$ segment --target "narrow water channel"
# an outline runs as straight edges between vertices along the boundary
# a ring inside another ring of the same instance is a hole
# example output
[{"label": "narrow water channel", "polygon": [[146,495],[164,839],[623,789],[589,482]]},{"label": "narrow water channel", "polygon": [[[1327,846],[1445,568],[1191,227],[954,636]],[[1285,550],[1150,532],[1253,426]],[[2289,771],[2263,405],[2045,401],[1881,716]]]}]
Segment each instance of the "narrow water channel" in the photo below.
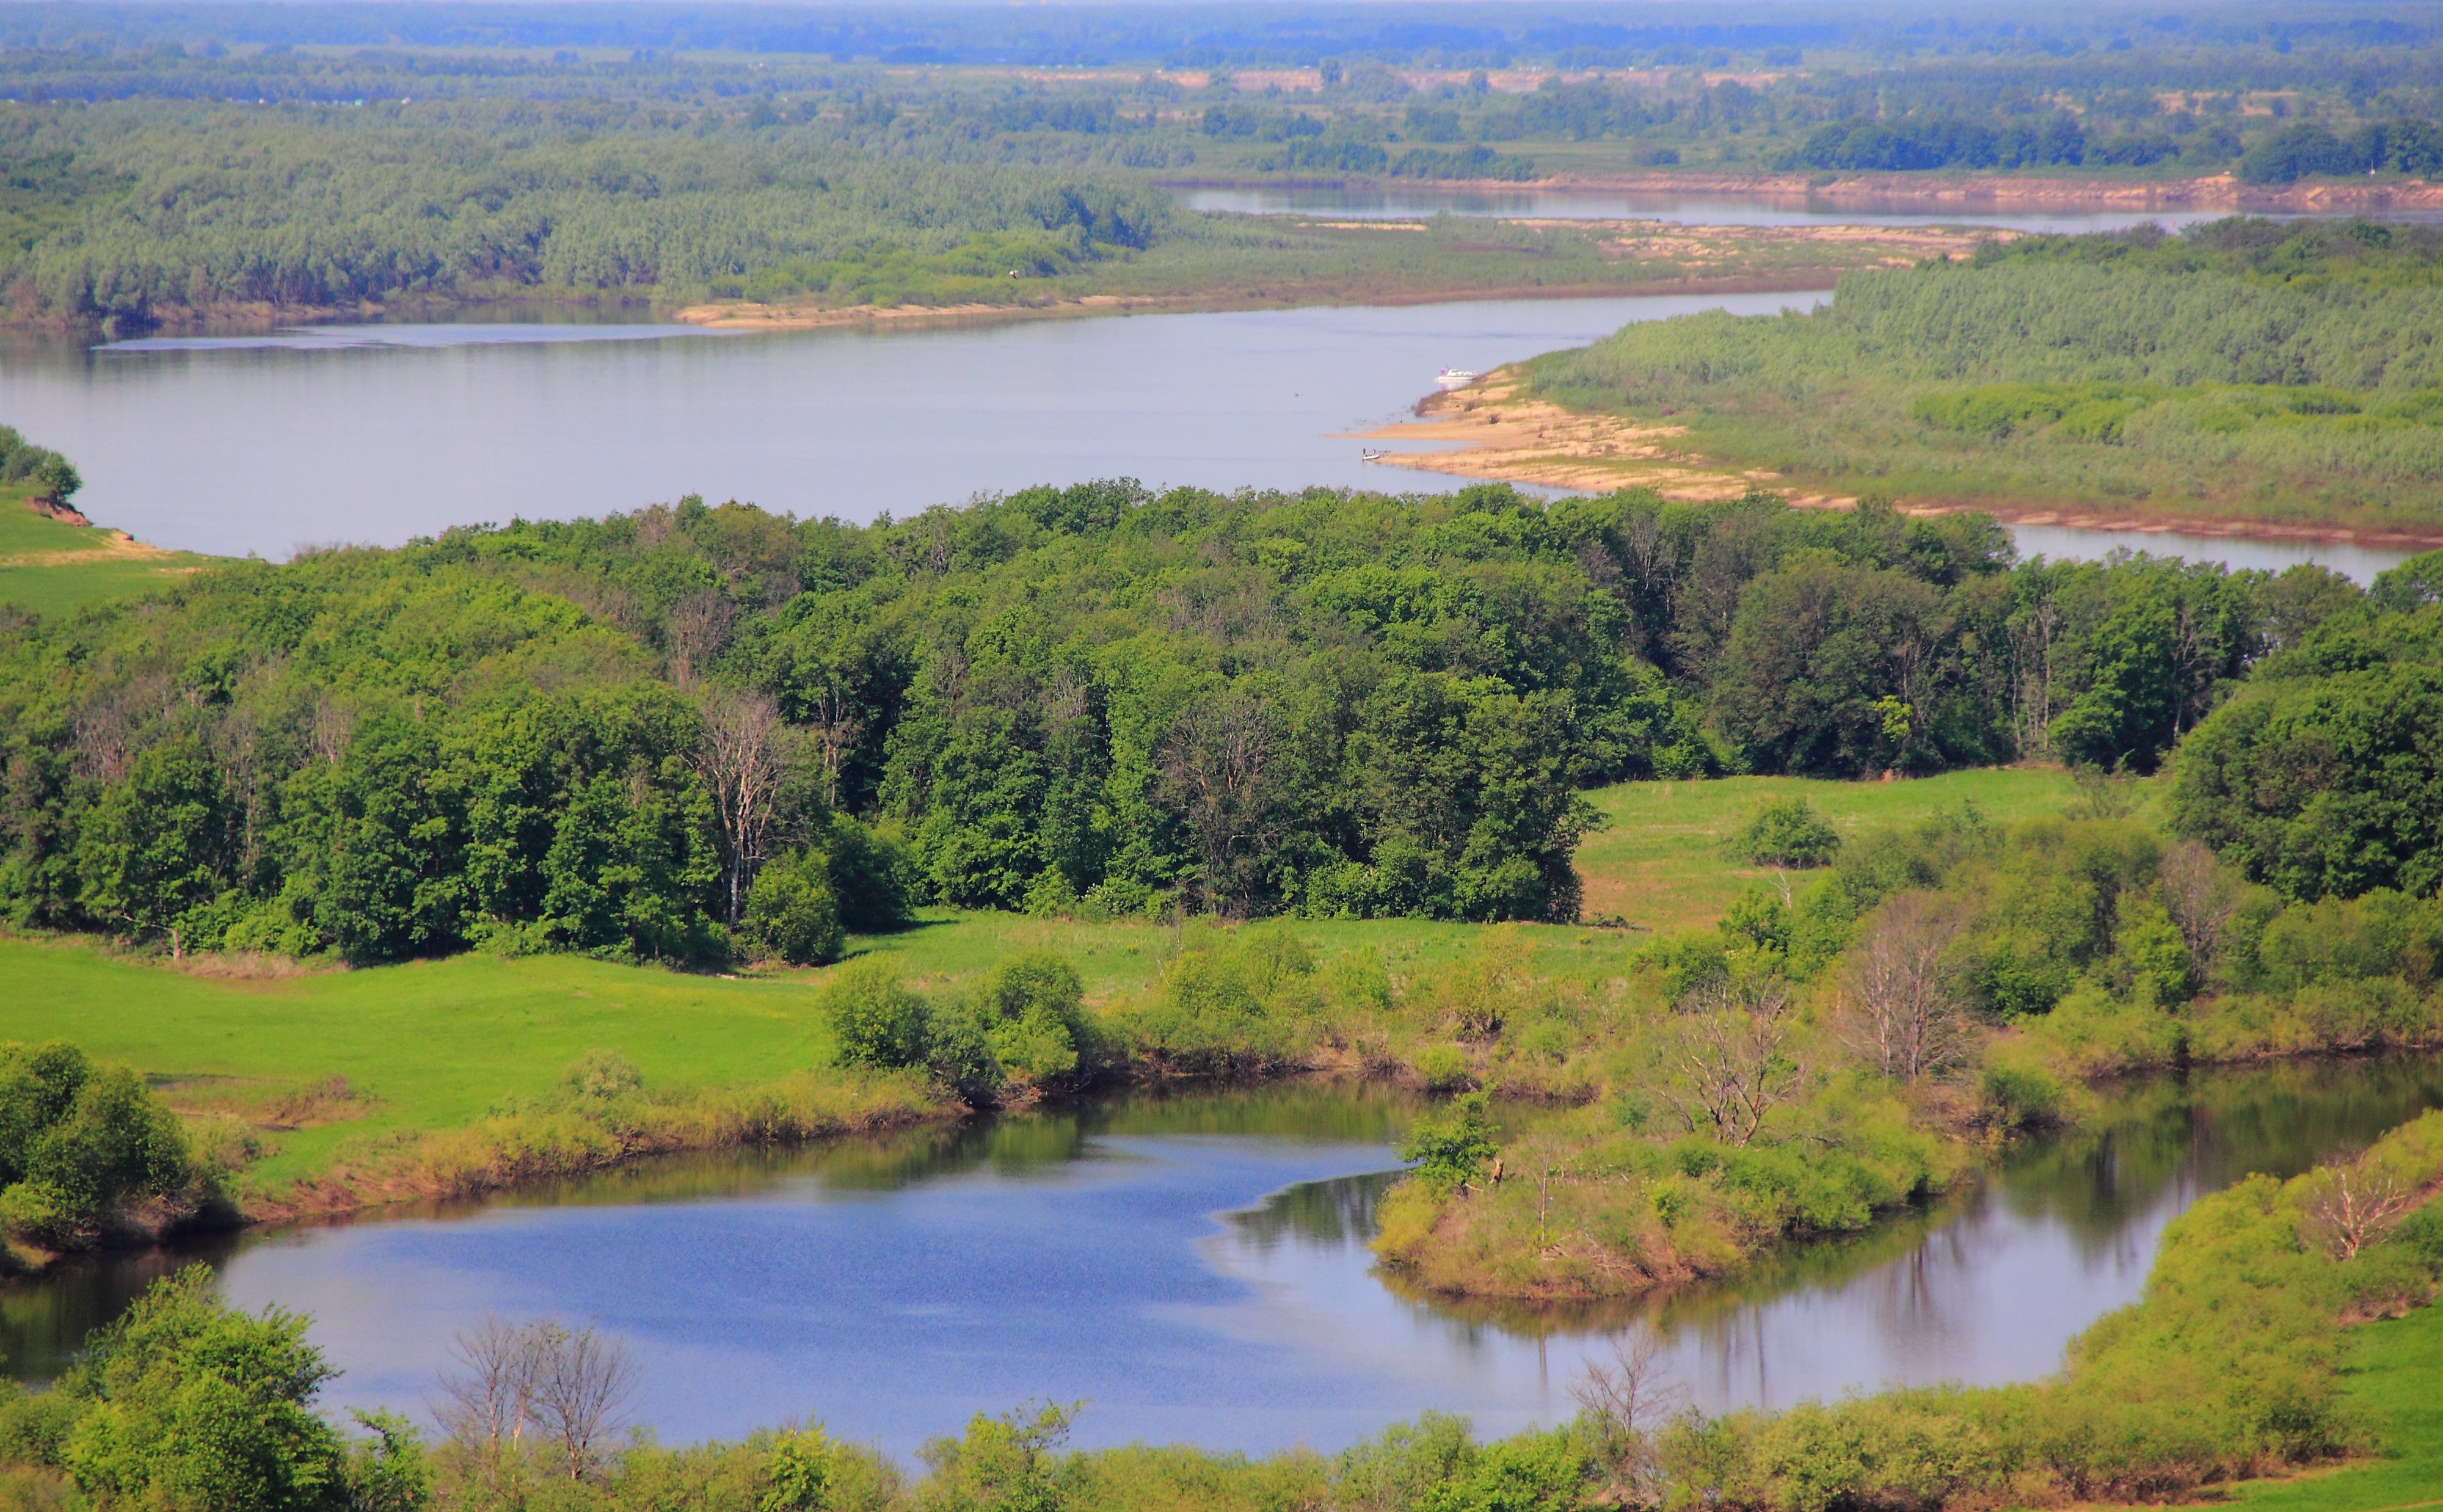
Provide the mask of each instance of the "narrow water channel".
[{"label": "narrow water channel", "polygon": [[[675,1441],[808,1417],[896,1452],[1031,1397],[1086,1401],[1078,1442],[1180,1441],[1257,1452],[1302,1442],[1329,1450],[1427,1408],[1464,1412],[1494,1433],[1569,1415],[1570,1381],[1619,1330],[1645,1321],[1663,1335],[1673,1374],[1704,1407],[1785,1403],[1899,1381],[1995,1382],[2045,1375],[2078,1330],[2138,1294],[2164,1225],[2197,1196],[2257,1170],[2287,1175],[2443,1102],[2443,1062],[2387,1060],[2206,1072],[2112,1090],[2103,1116],[2074,1135],[2024,1152],[1974,1190],[1855,1240],[1800,1248],[1733,1284],[1661,1300],[1551,1312],[1451,1305],[1402,1295],[1374,1274],[1366,1246],[1410,1102],[1379,1089],[1316,1086],[1115,1102],[792,1154],[681,1160],[484,1205],[241,1237],[203,1250],[239,1304],[279,1303],[315,1315],[313,1337],[343,1369],[333,1402],[421,1410],[454,1331],[491,1314],[590,1321],[623,1338],[647,1368],[640,1417]],[[0,1345],[21,1376],[55,1375],[76,1339],[176,1258],[98,1261],[0,1296]]]}]

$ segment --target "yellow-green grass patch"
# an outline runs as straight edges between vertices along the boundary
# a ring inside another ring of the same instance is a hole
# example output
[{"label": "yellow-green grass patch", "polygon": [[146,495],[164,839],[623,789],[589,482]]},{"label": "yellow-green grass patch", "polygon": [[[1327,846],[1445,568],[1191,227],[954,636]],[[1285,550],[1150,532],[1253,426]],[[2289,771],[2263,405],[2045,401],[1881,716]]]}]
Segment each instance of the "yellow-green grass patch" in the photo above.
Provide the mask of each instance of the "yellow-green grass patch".
[{"label": "yellow-green grass patch", "polygon": [[69,613],[84,607],[138,596],[164,588],[214,560],[203,555],[127,546],[117,532],[98,526],[79,526],[55,519],[28,507],[24,493],[0,491],[0,603],[18,605],[47,616]]},{"label": "yellow-green grass patch", "polygon": [[1825,815],[1846,841],[1873,830],[1918,822],[1943,809],[1973,803],[1989,821],[2005,822],[2066,812],[2079,798],[2073,778],[2059,768],[2017,767],[1956,772],[1918,780],[1851,782],[1792,777],[1736,777],[1705,781],[1660,781],[1619,785],[1589,795],[1608,823],[1583,842],[1577,857],[1587,919],[1617,917],[1641,929],[1669,931],[1701,927],[1717,920],[1745,887],[1773,873],[1734,855],[1724,843],[1766,802],[1802,796]]},{"label": "yellow-green grass patch", "polygon": [[2286,1481],[2256,1483],[2240,1488],[2234,1500],[2253,1512],[2385,1512],[2389,1509],[2443,1503],[2443,1308],[2426,1306],[2401,1319],[2369,1323],[2348,1330],[2349,1355],[2342,1382],[2346,1395],[2379,1424],[2383,1456],[2370,1462]]}]

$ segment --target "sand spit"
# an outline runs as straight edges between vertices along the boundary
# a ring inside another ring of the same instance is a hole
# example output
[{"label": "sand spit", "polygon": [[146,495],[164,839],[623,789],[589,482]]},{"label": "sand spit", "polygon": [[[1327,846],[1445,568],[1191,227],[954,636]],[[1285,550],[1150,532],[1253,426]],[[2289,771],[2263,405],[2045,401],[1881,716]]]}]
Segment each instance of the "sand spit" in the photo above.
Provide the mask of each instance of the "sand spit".
[{"label": "sand spit", "polygon": [[[1685,502],[1726,502],[1759,487],[1781,495],[1797,508],[1853,508],[1858,496],[1792,486],[1790,478],[1770,469],[1738,469],[1691,454],[1681,442],[1688,428],[1627,416],[1569,410],[1529,393],[1521,371],[1503,367],[1464,387],[1429,396],[1416,405],[1416,419],[1356,434],[1350,438],[1388,443],[1380,464],[1469,479],[1519,483],[1593,492],[1647,487],[1668,500]],[[2138,537],[2174,535],[2284,542],[2337,543],[2418,552],[2443,547],[2443,529],[2367,530],[2344,526],[2065,505],[2057,501],[1909,497],[1898,501],[1901,513],[1923,517],[1977,512],[2010,524],[2112,531]],[[1460,444],[1446,450],[1403,450],[1419,442]]]}]

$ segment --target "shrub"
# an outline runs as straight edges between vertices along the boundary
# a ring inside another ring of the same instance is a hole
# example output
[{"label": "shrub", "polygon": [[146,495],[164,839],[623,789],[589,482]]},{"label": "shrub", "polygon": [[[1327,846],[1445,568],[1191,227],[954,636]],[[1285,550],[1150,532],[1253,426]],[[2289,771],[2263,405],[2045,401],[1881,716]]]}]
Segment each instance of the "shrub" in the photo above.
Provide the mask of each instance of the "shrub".
[{"label": "shrub", "polygon": [[[1315,962],[1304,940],[1282,925],[1261,925],[1232,932],[1202,928],[1187,937],[1181,953],[1164,971],[1153,1001],[1126,1016],[1126,1030],[1137,1049],[1169,1069],[1193,1074],[1234,1074],[1294,1064],[1303,1055],[1318,992]],[[1345,984],[1364,1001],[1387,1005],[1389,982],[1359,966]]]},{"label": "shrub", "polygon": [[844,942],[840,905],[832,884],[829,859],[820,852],[798,851],[767,863],[758,874],[748,893],[742,920],[749,938],[774,955],[794,965],[826,964],[838,958]]},{"label": "shrub", "polygon": [[569,1065],[562,1073],[562,1088],[576,1097],[597,1101],[610,1101],[640,1090],[643,1083],[642,1071],[633,1063],[613,1050],[592,1049]]},{"label": "shrub", "polygon": [[1842,842],[1838,831],[1802,796],[1763,805],[1732,841],[1735,851],[1754,864],[1804,868],[1827,865],[1835,858]]},{"label": "shrub", "polygon": [[1458,1045],[1437,1044],[1424,1047],[1414,1055],[1413,1066],[1418,1076],[1429,1091],[1447,1092],[1464,1090],[1474,1084],[1473,1069],[1464,1051]]},{"label": "shrub", "polygon": [[1083,1008],[1081,978],[1066,956],[1048,951],[1031,951],[1004,959],[994,968],[983,988],[982,1006],[992,1051],[1005,1070],[1019,1073],[1038,1085],[1075,1084],[1092,1076],[1098,1064],[1098,1037]]},{"label": "shrub", "polygon": [[927,1009],[923,1000],[901,984],[895,963],[870,957],[842,966],[817,995],[817,1006],[834,1032],[834,1061],[839,1066],[889,1069],[925,1066],[927,1046]]},{"label": "shrub", "polygon": [[1487,1094],[1480,1089],[1456,1098],[1446,1119],[1421,1119],[1397,1152],[1402,1159],[1415,1162],[1417,1178],[1423,1185],[1446,1191],[1463,1188],[1479,1179],[1500,1152],[1492,1136]]},{"label": "shrub", "polygon": [[62,1455],[81,1490],[107,1503],[178,1508],[247,1508],[253,1512],[320,1512],[347,1483],[347,1459],[336,1430],[314,1411],[314,1399],[334,1372],[305,1339],[306,1320],[273,1306],[255,1316],[223,1308],[212,1299],[211,1271],[199,1265],[157,1284],[91,1343],[86,1357],[59,1389],[86,1407]]},{"label": "shrub", "polygon": [[203,1195],[184,1130],[134,1072],[123,1067],[95,1067],[76,1047],[57,1042],[37,1047],[0,1045],[0,1218],[10,1233],[52,1248],[83,1248],[100,1239],[106,1225],[131,1204],[160,1198],[193,1199]]}]

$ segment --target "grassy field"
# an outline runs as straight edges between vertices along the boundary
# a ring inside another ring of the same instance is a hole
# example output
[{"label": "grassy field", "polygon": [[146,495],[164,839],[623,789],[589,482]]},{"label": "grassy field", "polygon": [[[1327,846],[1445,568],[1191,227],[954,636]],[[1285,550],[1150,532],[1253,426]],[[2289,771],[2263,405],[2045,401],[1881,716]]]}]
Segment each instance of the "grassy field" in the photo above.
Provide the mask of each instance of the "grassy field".
[{"label": "grassy field", "polygon": [[2375,1512],[2443,1504],[2443,1307],[2428,1306],[2400,1319],[2363,1325],[2351,1331],[2353,1357],[2346,1370],[2346,1392],[2362,1408],[2389,1425],[2387,1456],[2372,1463],[2286,1481],[2258,1483],[2238,1488],[2234,1502],[2258,1512]]},{"label": "grassy field", "polygon": [[28,509],[22,495],[0,493],[0,604],[18,605],[46,615],[66,613],[85,606],[131,596],[162,587],[211,560],[192,553],[169,553],[126,542],[119,533],[101,527],[81,527],[57,521]]},{"label": "grassy field", "polygon": [[1576,860],[1585,886],[1583,913],[1589,920],[1617,915],[1636,928],[1665,931],[1700,927],[1717,920],[1742,889],[1772,871],[1746,865],[1729,854],[1722,844],[1765,802],[1803,794],[1847,838],[1917,821],[1943,809],[1972,803],[1992,822],[2062,814],[2077,796],[2071,778],[2061,769],[2006,768],[1958,772],[1905,782],[1837,782],[1788,777],[1738,777],[1717,780],[1623,784],[1590,795],[1608,826],[1585,839]]},{"label": "grassy field", "polygon": [[[116,955],[86,939],[0,938],[0,1039],[72,1038],[101,1058],[131,1064],[161,1083],[174,1105],[229,1108],[251,1116],[342,1076],[358,1100],[315,1108],[303,1120],[264,1115],[265,1138],[271,1149],[251,1178],[269,1185],[318,1169],[358,1138],[463,1126],[503,1099],[541,1092],[587,1049],[615,1049],[638,1064],[651,1085],[739,1086],[821,1064],[829,1048],[813,1002],[824,971],[782,971],[730,976],[691,975],[560,956],[508,959],[478,955],[402,966],[261,978],[211,975],[155,958]],[[1969,799],[1997,820],[2062,810],[2072,790],[2060,772],[2007,769],[1886,785],[1764,778],[1622,786],[1594,794],[1611,823],[1582,852],[1589,917],[1619,913],[1641,929],[1525,926],[1534,956],[1578,973],[1620,971],[1654,931],[1707,924],[1759,870],[1735,863],[1719,843],[1765,796],[1802,792],[1849,834],[1911,821]],[[854,951],[894,956],[920,991],[957,992],[1012,952],[1048,946],[1076,960],[1093,1004],[1109,1009],[1148,990],[1182,932],[1148,921],[1099,923],[941,910],[909,931],[853,941]],[[1481,935],[1481,926],[1413,920],[1295,922],[1321,956],[1370,946],[1396,976],[1463,955]]]}]

